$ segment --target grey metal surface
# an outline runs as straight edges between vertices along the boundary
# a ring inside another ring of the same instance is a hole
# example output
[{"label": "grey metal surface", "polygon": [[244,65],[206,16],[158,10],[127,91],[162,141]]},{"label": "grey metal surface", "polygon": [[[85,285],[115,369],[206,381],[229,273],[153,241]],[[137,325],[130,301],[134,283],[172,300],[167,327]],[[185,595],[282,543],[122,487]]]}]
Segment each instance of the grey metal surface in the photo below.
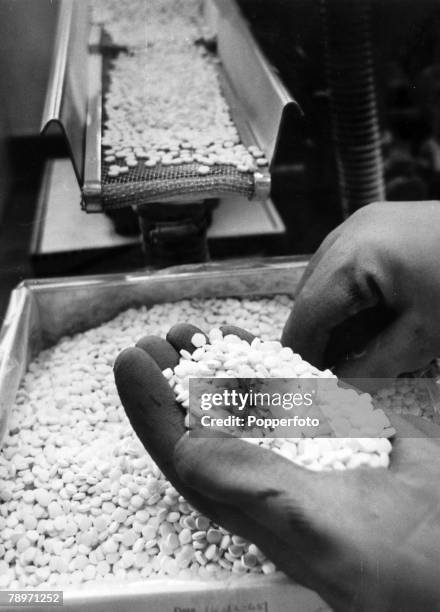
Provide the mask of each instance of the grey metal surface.
[{"label": "grey metal surface", "polygon": [[[85,216],[80,207],[81,193],[70,160],[66,158],[47,161],[45,169],[33,226],[31,252],[36,273],[43,276],[52,264],[54,274],[70,274],[78,260],[78,256],[86,258],[98,250],[106,250],[108,258],[101,272],[116,270],[111,266],[117,251],[137,247],[140,251],[140,236],[122,236],[116,233],[112,221],[105,215],[96,214]],[[208,240],[212,248],[217,249],[226,241],[235,240],[243,254],[244,241],[257,252],[259,242],[259,248],[269,240],[275,245],[285,231],[284,224],[271,200],[250,202],[243,197],[220,199],[218,205],[212,212],[212,220],[207,232]],[[137,266],[134,262],[126,265],[125,270]],[[250,242],[251,237],[256,239],[253,247]],[[121,266],[117,271],[125,269]]]},{"label": "grey metal surface", "polygon": [[[29,346],[31,353],[54,343],[64,335],[86,330],[112,318],[126,308],[198,297],[214,297],[272,295],[278,293],[294,293],[305,268],[306,260],[302,257],[282,258],[240,260],[229,262],[179,266],[154,273],[139,273],[33,280],[23,281],[14,291],[11,297],[12,306],[7,313],[8,328],[12,327],[32,340]],[[32,304],[33,320],[39,322],[35,329],[24,331],[21,308],[17,308],[16,303]],[[5,337],[12,333],[4,327],[0,333],[0,348]],[[0,356],[6,352],[0,349]],[[0,398],[2,386],[0,378]]]},{"label": "grey metal surface", "polygon": [[56,36],[53,53],[53,59],[42,120],[41,129],[41,134],[61,133],[65,137],[79,183],[83,183],[84,151],[84,144],[88,94],[87,90],[88,76],[88,42],[90,26],[88,16],[88,0],[60,0]]},{"label": "grey metal surface", "polygon": [[273,67],[269,64],[264,54],[252,34],[235,0],[214,0],[218,10],[216,22],[218,52],[226,82],[223,89],[234,119],[241,134],[250,134],[271,162],[277,155],[277,144],[280,138],[280,132],[285,126],[285,115],[292,112],[301,117],[302,112],[298,104],[283,84]]},{"label": "grey metal surface", "polygon": [[87,212],[102,212],[101,198],[102,196],[101,179],[101,157],[102,151],[101,146],[102,132],[101,128],[102,120],[102,89],[103,67],[102,57],[99,53],[89,54],[88,91],[87,124],[85,140],[84,161],[83,203],[86,207]]}]

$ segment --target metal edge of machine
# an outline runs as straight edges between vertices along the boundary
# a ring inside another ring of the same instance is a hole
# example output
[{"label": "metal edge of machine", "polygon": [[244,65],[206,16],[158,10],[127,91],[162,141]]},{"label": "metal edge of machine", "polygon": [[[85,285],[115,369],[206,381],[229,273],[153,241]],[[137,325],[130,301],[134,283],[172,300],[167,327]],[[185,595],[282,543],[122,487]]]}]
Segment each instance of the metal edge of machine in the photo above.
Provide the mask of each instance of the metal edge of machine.
[{"label": "metal edge of machine", "polygon": [[40,132],[43,135],[61,134],[65,141],[79,184],[82,184],[84,177],[84,156],[88,98],[87,85],[88,44],[90,32],[90,27],[88,15],[88,2],[75,0],[58,0],[58,6],[57,25],[52,57],[52,61],[42,118]]},{"label": "metal edge of machine", "polygon": [[84,178],[82,189],[82,198],[81,205],[83,209],[90,213],[95,212],[102,212],[101,167],[101,144],[102,134],[101,130],[102,118],[102,87],[103,67],[102,58],[100,53],[90,53],[89,58],[89,77],[88,88],[87,125],[85,141]]},{"label": "metal edge of machine", "polygon": [[250,27],[235,0],[211,0],[216,6],[218,15],[212,18],[217,37],[217,48],[226,82],[224,91],[240,133],[251,134],[253,139],[264,152],[271,163],[277,158],[277,146],[286,123],[286,115],[295,113],[299,120],[304,116],[299,105],[282,82],[275,69],[270,63],[252,33]]}]

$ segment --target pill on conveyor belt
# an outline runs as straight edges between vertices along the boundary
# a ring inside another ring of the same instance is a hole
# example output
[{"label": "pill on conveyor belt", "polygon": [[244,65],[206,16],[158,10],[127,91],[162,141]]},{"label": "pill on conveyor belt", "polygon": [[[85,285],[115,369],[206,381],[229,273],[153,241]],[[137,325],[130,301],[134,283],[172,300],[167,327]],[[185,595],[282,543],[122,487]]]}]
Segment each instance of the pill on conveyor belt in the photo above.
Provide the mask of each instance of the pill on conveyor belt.
[{"label": "pill on conveyor belt", "polygon": [[210,167],[206,165],[199,165],[197,169],[197,172],[202,175],[204,175],[209,174],[210,170]]},{"label": "pill on conveyor belt", "polygon": [[250,146],[248,149],[251,154],[252,154],[254,158],[259,158],[264,157],[264,152],[259,149],[259,148],[254,146]]},{"label": "pill on conveyor belt", "polygon": [[[218,58],[198,44],[203,23],[199,0],[158,0],[146,4],[140,0],[132,0],[131,4],[109,0],[102,7],[100,0],[92,0],[92,14],[98,25],[106,29],[113,41],[124,39],[123,47],[127,47],[131,52],[118,54],[112,61],[107,74],[107,89],[104,100],[103,146],[113,149],[117,158],[126,166],[130,157],[156,159],[155,163],[146,165],[150,168],[161,164],[166,167],[190,163],[203,157],[198,163],[204,166],[227,165],[237,166],[252,165],[253,155],[242,144],[221,87],[218,72]],[[191,151],[191,157],[181,155],[185,151]],[[140,14],[144,15],[143,19],[135,18]],[[145,30],[145,18],[149,26]]]}]

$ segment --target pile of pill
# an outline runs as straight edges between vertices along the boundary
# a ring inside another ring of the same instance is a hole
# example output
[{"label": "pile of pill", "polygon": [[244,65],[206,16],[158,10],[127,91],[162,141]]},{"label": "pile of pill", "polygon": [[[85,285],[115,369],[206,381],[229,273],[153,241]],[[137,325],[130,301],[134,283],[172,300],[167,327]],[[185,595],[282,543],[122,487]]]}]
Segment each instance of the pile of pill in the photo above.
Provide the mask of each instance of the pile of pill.
[{"label": "pile of pill", "polygon": [[[199,0],[188,0],[185,4],[178,0],[142,0],[134,3],[139,5],[138,19],[143,23],[143,45],[136,46],[127,53],[119,53],[111,63],[108,88],[105,95],[105,114],[102,139],[104,162],[108,168],[107,177],[114,178],[126,174],[133,168],[160,168],[184,165],[197,175],[209,175],[215,166],[234,166],[239,172],[253,172],[268,165],[263,151],[253,145],[247,147],[242,144],[220,86],[217,57],[200,44],[194,44],[202,35],[201,7]],[[114,22],[107,17],[105,28]],[[115,8],[115,18],[120,15],[120,8]]]},{"label": "pile of pill", "polygon": [[232,322],[268,341],[278,338],[292,306],[292,300],[285,295],[267,298],[243,299],[193,299],[125,311],[112,320],[93,329],[62,339],[54,346],[41,352],[30,364],[20,388],[10,418],[9,431],[0,454],[0,588],[69,587],[99,583],[133,581],[158,577],[203,578],[274,572],[275,568],[255,546],[225,531],[194,510],[165,479],[135,436],[116,393],[112,365],[119,352],[146,334],[165,336],[172,324],[185,321],[207,330]]},{"label": "pile of pill", "polygon": [[434,381],[439,381],[440,364],[434,364],[427,373],[417,379],[405,378],[395,380],[392,385],[379,390],[375,395],[375,403],[385,409],[391,410],[397,414],[409,414],[415,416],[420,416],[426,419],[437,421],[440,413],[440,407],[438,399],[438,391],[434,388],[439,385]]},{"label": "pile of pill", "polygon": [[203,0],[90,0],[90,19],[91,23],[102,27],[109,37],[113,45],[131,50],[153,43],[163,42],[181,44],[183,40],[194,45],[205,33],[201,18],[203,7]]},{"label": "pile of pill", "polygon": [[[182,349],[179,364],[173,369],[167,368],[164,373],[175,393],[177,401],[185,408],[189,409],[189,378],[233,378],[322,379],[314,402],[330,427],[329,436],[323,437],[312,436],[314,430],[310,429],[310,437],[286,438],[264,436],[264,427],[259,430],[263,437],[252,437],[248,441],[268,447],[296,463],[313,470],[350,469],[363,465],[371,467],[388,467],[392,446],[388,439],[395,432],[383,410],[375,407],[371,396],[366,393],[359,394],[355,390],[339,387],[335,376],[328,370],[322,372],[304,360],[290,348],[284,347],[277,341],[262,341],[256,337],[250,343],[233,334],[223,335],[220,329],[212,328],[207,335],[198,332],[192,337],[193,352]],[[186,414],[188,428],[190,424],[190,415],[195,416],[202,413],[199,405]],[[227,414],[227,409],[216,410],[216,415]]]}]

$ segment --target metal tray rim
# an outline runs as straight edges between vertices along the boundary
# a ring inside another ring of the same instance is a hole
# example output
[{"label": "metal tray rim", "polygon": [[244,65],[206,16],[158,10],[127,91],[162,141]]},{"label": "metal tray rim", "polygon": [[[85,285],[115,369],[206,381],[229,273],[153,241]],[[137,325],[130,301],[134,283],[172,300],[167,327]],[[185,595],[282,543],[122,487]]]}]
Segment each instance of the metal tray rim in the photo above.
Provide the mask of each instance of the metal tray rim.
[{"label": "metal tray rim", "polygon": [[16,291],[23,289],[33,292],[38,292],[42,290],[59,289],[76,286],[97,285],[104,286],[117,283],[136,282],[155,280],[165,277],[169,279],[172,275],[179,279],[188,278],[201,275],[213,277],[220,277],[227,273],[245,273],[249,271],[261,269],[272,270],[302,269],[309,261],[309,255],[295,255],[293,256],[282,256],[258,258],[230,259],[219,262],[212,262],[196,264],[178,265],[158,270],[136,271],[124,273],[113,273],[93,275],[86,275],[79,277],[72,276],[36,279],[31,278],[23,280],[16,286],[11,295]]},{"label": "metal tray rim", "polygon": [[[6,431],[8,414],[14,400],[16,390],[24,373],[29,356],[30,330],[40,324],[38,309],[38,298],[76,288],[104,288],[115,285],[122,287],[135,283],[154,287],[154,281],[174,282],[210,279],[215,287],[215,282],[236,275],[240,278],[254,277],[264,271],[279,272],[283,279],[285,272],[295,271],[295,279],[302,273],[309,258],[302,256],[227,261],[214,263],[178,266],[155,272],[137,271],[125,274],[96,275],[78,278],[30,279],[22,281],[12,292],[7,312],[0,331],[0,441]],[[178,609],[180,602],[189,601],[202,609],[215,600],[233,602],[237,600],[254,602],[259,599],[271,602],[271,609],[283,610],[293,602],[298,600],[301,612],[313,612],[322,608],[322,601],[311,591],[294,583],[278,571],[270,576],[258,576],[234,577],[214,581],[148,578],[144,580],[122,584],[104,583],[93,586],[65,588],[64,609],[75,611],[84,609],[102,612],[108,609],[110,602],[117,601],[118,609],[140,612],[147,604],[149,612],[160,612],[165,609]]]}]

